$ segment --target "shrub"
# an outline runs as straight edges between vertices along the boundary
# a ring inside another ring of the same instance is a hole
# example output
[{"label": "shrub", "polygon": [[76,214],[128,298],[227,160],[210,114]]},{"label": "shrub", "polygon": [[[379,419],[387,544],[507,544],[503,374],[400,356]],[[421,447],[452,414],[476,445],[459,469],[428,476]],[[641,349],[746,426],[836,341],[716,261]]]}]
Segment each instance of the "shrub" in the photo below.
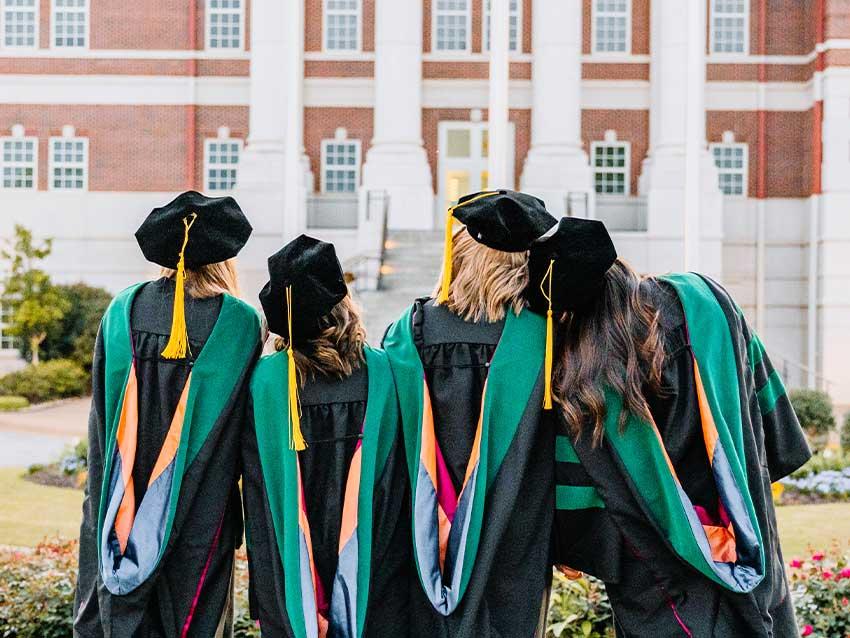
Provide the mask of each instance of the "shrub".
[{"label": "shrub", "polygon": [[549,608],[549,624],[545,638],[614,638],[611,607],[604,586],[601,582],[590,577],[583,577],[576,580],[570,580],[556,572]]},{"label": "shrub", "polygon": [[79,283],[71,285],[59,285],[55,288],[69,303],[70,308],[65,314],[57,327],[49,331],[41,347],[43,359],[55,359],[62,358],[74,360],[87,372],[91,370],[93,352],[101,319],[113,297],[107,290]]},{"label": "shrub", "polygon": [[844,455],[850,458],[850,411],[845,416],[842,427],[840,439],[841,445]]},{"label": "shrub", "polygon": [[833,405],[830,396],[824,392],[815,390],[799,389],[790,392],[789,397],[795,412],[803,428],[810,436],[815,437],[827,434],[835,425],[835,419],[833,413]]},{"label": "shrub", "polygon": [[7,412],[20,410],[29,406],[29,402],[26,397],[18,396],[0,396],[0,412]]},{"label": "shrub", "polygon": [[88,385],[87,374],[78,364],[72,361],[59,359],[34,366],[30,365],[23,369],[0,378],[0,395],[17,395],[22,396],[33,403],[37,403],[64,398],[81,396],[86,392]]},{"label": "shrub", "polygon": [[790,562],[791,582],[791,591],[802,636],[813,638],[831,638],[850,635],[850,554],[847,547],[834,546],[827,552],[814,552],[808,560],[795,559]]},{"label": "shrub", "polygon": [[850,454],[835,454],[827,455],[820,452],[813,454],[810,460],[800,468],[792,473],[791,477],[795,479],[803,478],[812,474],[816,474],[827,471],[842,471],[850,466]]},{"label": "shrub", "polygon": [[40,544],[33,552],[0,551],[0,636],[12,638],[64,638],[72,635],[72,619],[76,568],[77,542],[57,543]]}]

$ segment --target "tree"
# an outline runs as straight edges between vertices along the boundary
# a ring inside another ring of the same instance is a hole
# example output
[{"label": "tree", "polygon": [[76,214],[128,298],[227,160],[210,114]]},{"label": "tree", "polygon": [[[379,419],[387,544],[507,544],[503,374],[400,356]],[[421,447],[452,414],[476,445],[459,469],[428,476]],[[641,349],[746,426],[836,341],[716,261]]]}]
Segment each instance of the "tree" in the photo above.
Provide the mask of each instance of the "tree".
[{"label": "tree", "polygon": [[93,353],[101,319],[112,299],[111,293],[105,289],[89,286],[83,283],[66,285],[56,285],[57,290],[70,302],[70,309],[55,329],[51,329],[41,346],[40,353],[43,360],[60,358],[74,360],[86,370],[90,372]]},{"label": "tree", "polygon": [[813,443],[818,443],[817,447],[821,447],[829,433],[836,423],[833,413],[833,405],[830,396],[826,393],[821,391],[804,389],[800,389],[789,392],[789,398],[802,427],[806,431]]},{"label": "tree", "polygon": [[52,240],[48,239],[37,245],[31,231],[20,225],[16,225],[13,239],[6,240],[6,246],[0,251],[0,255],[8,264],[8,275],[4,282],[1,301],[12,309],[11,321],[7,328],[8,334],[22,338],[31,353],[31,360],[34,365],[39,364],[39,350],[49,331],[57,327],[70,307],[70,302],[52,283],[48,274],[36,266],[52,252]]}]

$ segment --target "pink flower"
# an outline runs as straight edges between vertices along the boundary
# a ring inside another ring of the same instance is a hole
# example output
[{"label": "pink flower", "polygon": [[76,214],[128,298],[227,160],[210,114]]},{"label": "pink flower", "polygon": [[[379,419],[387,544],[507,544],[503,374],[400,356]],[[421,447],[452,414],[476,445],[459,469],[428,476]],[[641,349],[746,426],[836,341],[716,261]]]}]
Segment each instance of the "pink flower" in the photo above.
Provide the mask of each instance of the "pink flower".
[{"label": "pink flower", "polygon": [[831,580],[834,576],[833,572],[829,571],[830,570],[826,570],[822,572],[822,578],[825,580]]},{"label": "pink flower", "polygon": [[841,602],[842,606],[847,607],[850,602],[847,597],[843,597]]},{"label": "pink flower", "polygon": [[801,568],[803,565],[803,561],[799,559],[795,559],[790,562],[790,567],[796,569]]},{"label": "pink flower", "polygon": [[821,561],[824,559],[825,555],[824,553],[817,553],[812,556],[812,560],[817,561]]},{"label": "pink flower", "polygon": [[801,633],[801,636],[809,636],[813,634],[814,630],[813,626],[811,625],[805,625]]},{"label": "pink flower", "polygon": [[850,579],[850,568],[843,568],[839,573],[839,577],[840,579],[844,579],[845,578]]}]

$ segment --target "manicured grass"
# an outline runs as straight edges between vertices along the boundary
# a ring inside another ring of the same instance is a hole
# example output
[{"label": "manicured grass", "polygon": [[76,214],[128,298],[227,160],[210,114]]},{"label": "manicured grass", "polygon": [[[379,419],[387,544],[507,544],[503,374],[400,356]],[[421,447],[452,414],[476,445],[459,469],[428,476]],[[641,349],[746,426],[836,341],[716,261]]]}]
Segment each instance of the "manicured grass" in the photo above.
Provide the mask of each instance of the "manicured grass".
[{"label": "manicured grass", "polygon": [[74,538],[78,536],[81,517],[82,490],[77,490],[37,485],[21,478],[24,470],[18,469],[0,468],[0,545],[33,546],[46,538]]},{"label": "manicured grass", "polygon": [[[23,470],[1,468],[0,473],[0,545],[33,546],[44,539],[54,537],[73,538],[78,535],[81,512],[82,492],[78,490],[40,486],[22,479]],[[833,503],[835,504],[784,506],[777,509],[784,556],[788,560],[796,556],[806,556],[809,545],[818,550],[826,548],[834,539],[846,543],[850,538],[850,503]]]},{"label": "manicured grass", "polygon": [[795,557],[807,557],[809,547],[819,550],[827,549],[833,541],[840,541],[845,547],[850,539],[850,503],[828,503],[830,504],[781,506],[776,510],[783,552],[786,562]]}]

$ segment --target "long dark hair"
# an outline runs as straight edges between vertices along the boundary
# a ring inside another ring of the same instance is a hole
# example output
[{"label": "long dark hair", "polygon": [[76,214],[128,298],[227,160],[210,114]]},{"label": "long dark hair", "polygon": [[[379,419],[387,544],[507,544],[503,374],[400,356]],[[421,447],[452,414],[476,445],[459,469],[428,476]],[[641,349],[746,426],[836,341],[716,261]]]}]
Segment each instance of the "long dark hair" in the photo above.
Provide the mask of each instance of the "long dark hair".
[{"label": "long dark hair", "polygon": [[602,293],[592,305],[580,312],[566,314],[561,325],[560,345],[557,353],[554,377],[554,393],[572,435],[578,437],[591,429],[594,443],[598,444],[602,439],[606,409],[604,390],[607,385],[622,396],[624,409],[620,417],[620,428],[624,427],[629,414],[649,421],[652,417],[643,391],[660,392],[662,370],[665,356],[658,314],[641,292],[642,278],[625,262],[618,259],[606,274]]}]

